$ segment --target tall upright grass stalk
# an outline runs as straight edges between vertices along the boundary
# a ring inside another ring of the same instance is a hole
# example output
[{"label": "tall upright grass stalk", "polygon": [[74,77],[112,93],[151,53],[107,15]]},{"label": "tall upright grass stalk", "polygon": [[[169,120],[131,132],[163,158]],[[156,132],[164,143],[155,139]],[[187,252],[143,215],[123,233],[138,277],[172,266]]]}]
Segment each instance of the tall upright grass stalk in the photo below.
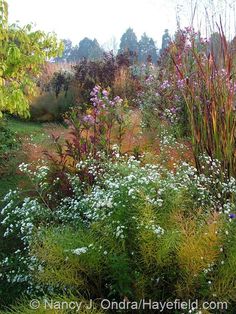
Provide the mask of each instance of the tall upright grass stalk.
[{"label": "tall upright grass stalk", "polygon": [[222,170],[226,171],[228,176],[236,176],[236,114],[235,97],[236,87],[235,64],[236,58],[233,54],[227,41],[223,30],[222,23],[218,24],[219,44],[219,51],[214,50],[213,45],[206,44],[204,50],[202,45],[199,50],[199,38],[195,32],[189,38],[188,45],[184,52],[177,51],[177,47],[174,43],[170,50],[172,59],[174,63],[177,75],[183,86],[182,91],[183,96],[187,109],[190,126],[196,164],[199,171],[204,167],[201,164],[199,156],[203,154],[207,154],[213,159],[221,160]]}]

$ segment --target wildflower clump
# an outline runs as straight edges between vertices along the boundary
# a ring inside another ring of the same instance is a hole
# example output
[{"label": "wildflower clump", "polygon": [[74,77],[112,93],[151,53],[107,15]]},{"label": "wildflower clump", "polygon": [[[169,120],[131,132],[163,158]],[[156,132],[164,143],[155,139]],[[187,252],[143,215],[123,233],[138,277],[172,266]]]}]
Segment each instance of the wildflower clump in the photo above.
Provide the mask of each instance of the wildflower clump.
[{"label": "wildflower clump", "polygon": [[[29,173],[36,186],[36,194],[21,199],[21,190],[9,192],[5,198],[1,216],[1,230],[4,243],[9,243],[1,250],[1,282],[8,283],[9,289],[16,286],[29,295],[69,292],[86,298],[84,291],[88,291],[90,296],[94,300],[103,296],[120,300],[127,298],[134,300],[142,298],[157,298],[161,300],[176,298],[186,299],[194,297],[200,300],[224,300],[234,304],[235,279],[234,274],[235,231],[235,198],[236,184],[234,179],[222,182],[209,172],[208,176],[198,173],[196,168],[185,163],[179,163],[176,169],[170,170],[160,165],[145,164],[145,156],[139,160],[131,156],[117,154],[100,164],[98,177],[96,173],[96,160],[81,161],[76,166],[82,169],[88,162],[91,173],[96,179],[89,189],[84,189],[84,182],[80,180],[79,174],[67,174],[71,187],[71,194],[66,197],[57,195],[59,201],[52,209],[47,202],[49,192],[45,190],[48,168],[44,165],[36,171],[31,171],[27,165],[21,165],[21,170]],[[217,160],[215,165],[210,165],[217,169]],[[55,191],[51,191],[53,200]],[[13,238],[15,243],[10,245]]]}]

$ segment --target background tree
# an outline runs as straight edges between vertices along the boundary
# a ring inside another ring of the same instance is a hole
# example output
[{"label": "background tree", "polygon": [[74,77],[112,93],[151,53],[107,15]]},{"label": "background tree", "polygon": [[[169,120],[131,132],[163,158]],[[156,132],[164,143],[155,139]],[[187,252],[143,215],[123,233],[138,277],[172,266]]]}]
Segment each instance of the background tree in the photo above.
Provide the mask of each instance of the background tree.
[{"label": "background tree", "polygon": [[103,50],[100,46],[97,40],[95,38],[91,43],[91,51],[90,49],[88,58],[91,60],[94,60],[101,59],[103,55],[104,51]]},{"label": "background tree", "polygon": [[33,31],[31,24],[24,27],[22,27],[15,25],[8,26],[8,9],[7,2],[3,0],[0,0],[0,73],[0,115],[1,117],[3,112],[9,112],[12,114],[17,114],[25,117],[29,115],[29,98],[36,92],[36,84],[35,79],[39,74],[45,61],[58,55],[63,49],[63,45],[57,41],[56,35],[50,35],[40,31]]},{"label": "background tree", "polygon": [[103,55],[103,50],[96,39],[92,40],[86,37],[80,41],[79,46],[76,46],[73,51],[71,60],[77,62],[82,59],[85,58],[89,60],[96,60],[101,59],[101,58]]},{"label": "background tree", "polygon": [[162,42],[161,53],[167,48],[171,40],[171,37],[170,37],[168,29],[165,29],[164,33],[162,37]]},{"label": "background tree", "polygon": [[128,28],[126,32],[122,35],[120,43],[120,48],[118,52],[119,53],[123,53],[127,51],[134,52],[132,53],[138,52],[138,44],[137,37],[135,33],[132,28]]},{"label": "background tree", "polygon": [[62,41],[64,45],[64,50],[62,56],[60,57],[55,58],[55,62],[70,62],[72,61],[73,47],[72,41],[69,39],[63,39]]},{"label": "background tree", "polygon": [[144,33],[141,38],[138,44],[138,58],[139,62],[145,63],[148,61],[152,61],[150,62],[156,63],[157,59],[157,50],[153,39],[147,36],[146,33]]}]

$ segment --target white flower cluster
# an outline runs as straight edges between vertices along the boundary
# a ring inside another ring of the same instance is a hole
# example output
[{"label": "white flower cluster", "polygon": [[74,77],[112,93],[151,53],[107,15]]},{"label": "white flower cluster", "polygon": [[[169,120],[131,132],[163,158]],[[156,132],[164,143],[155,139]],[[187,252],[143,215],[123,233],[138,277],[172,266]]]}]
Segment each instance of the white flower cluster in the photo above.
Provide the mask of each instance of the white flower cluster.
[{"label": "white flower cluster", "polygon": [[[64,225],[76,226],[82,223],[87,227],[94,223],[101,222],[111,229],[104,229],[103,233],[107,232],[117,240],[125,241],[128,237],[130,228],[129,220],[121,220],[117,213],[123,212],[124,217],[129,215],[134,216],[134,226],[146,228],[159,237],[165,235],[165,230],[155,221],[144,224],[137,219],[137,209],[144,201],[149,203],[157,212],[165,209],[170,198],[175,199],[175,196],[185,193],[194,201],[194,206],[202,208],[207,211],[216,210],[227,216],[236,210],[236,180],[232,178],[221,181],[217,171],[219,164],[215,161],[209,161],[209,175],[198,174],[196,169],[184,162],[172,171],[158,165],[145,164],[133,157],[120,156],[115,160],[108,161],[103,165],[98,165],[96,161],[92,162],[91,158],[78,164],[78,170],[85,166],[96,179],[94,185],[86,190],[78,175],[68,175],[74,195],[64,198],[52,211],[44,201],[40,193],[36,196],[22,198],[21,190],[11,191],[3,198],[4,205],[1,211],[1,226],[5,240],[14,236],[17,240],[16,244],[23,247],[15,270],[11,267],[15,254],[7,256],[2,255],[1,265],[4,265],[4,272],[0,276],[4,276],[13,283],[28,279],[31,267],[35,267],[35,261],[30,259],[29,248],[34,232],[39,234],[42,226],[46,226],[55,222]],[[34,182],[40,182],[39,191],[43,193],[47,182],[48,167],[44,165],[39,167],[35,172],[29,170],[29,166],[21,163],[20,170],[28,173]],[[82,246],[73,250],[72,253],[78,255],[85,254],[90,247]],[[101,249],[107,256],[107,247]],[[56,195],[51,195],[52,199]]]},{"label": "white flower cluster", "polygon": [[80,248],[79,248],[72,250],[72,253],[76,255],[78,255],[86,253],[88,249],[87,247],[82,247]]},{"label": "white flower cluster", "polygon": [[120,225],[116,227],[115,234],[116,238],[124,239],[125,235],[124,234],[125,226],[121,225]]},{"label": "white flower cluster", "polygon": [[167,108],[163,111],[163,115],[164,119],[165,119],[170,122],[170,123],[175,124],[179,122],[179,117],[176,112]]},{"label": "white flower cluster", "polygon": [[209,171],[208,175],[204,174],[198,174],[197,169],[184,162],[182,164],[179,168],[176,169],[175,177],[175,181],[179,183],[184,188],[188,190],[190,194],[197,202],[200,206],[208,208],[210,207],[212,210],[216,210],[220,213],[228,214],[236,210],[236,180],[232,177],[228,179],[227,177],[223,175],[220,166],[219,162],[215,160],[210,160],[210,158],[206,156],[201,157],[205,159],[205,163],[209,165]]},{"label": "white flower cluster", "polygon": [[49,167],[45,165],[45,161],[41,159],[40,163],[41,164],[37,166],[35,171],[32,170],[29,164],[23,163],[22,162],[19,166],[19,170],[28,176],[32,181],[32,182],[37,190],[38,188],[42,191],[46,190],[48,188],[48,184],[46,179],[49,171]]},{"label": "white flower cluster", "polygon": [[138,228],[143,228],[150,231],[156,235],[158,236],[156,237],[162,237],[160,236],[164,235],[165,231],[159,224],[158,226],[154,220],[149,220],[148,222],[143,222],[142,220],[140,224],[139,222]]}]

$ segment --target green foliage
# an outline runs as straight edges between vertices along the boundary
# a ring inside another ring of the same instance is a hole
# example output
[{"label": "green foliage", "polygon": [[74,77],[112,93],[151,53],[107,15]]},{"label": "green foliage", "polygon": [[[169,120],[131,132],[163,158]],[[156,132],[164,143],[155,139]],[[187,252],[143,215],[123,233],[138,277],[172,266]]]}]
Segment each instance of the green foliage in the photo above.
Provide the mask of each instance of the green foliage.
[{"label": "green foliage", "polygon": [[[21,165],[21,170],[29,175],[35,188],[35,195],[22,199],[19,192],[10,192],[4,199],[5,205],[2,211],[2,235],[5,244],[1,251],[1,264],[4,270],[2,283],[6,288],[6,279],[10,288],[19,293],[27,288],[28,293],[39,295],[43,292],[56,291],[59,295],[70,291],[76,296],[95,299],[100,298],[137,300],[144,298],[163,300],[179,298],[184,300],[197,298],[201,301],[222,299],[234,304],[235,278],[234,274],[235,262],[235,221],[227,216],[236,210],[234,201],[235,193],[235,181],[216,183],[212,177],[197,176],[197,170],[184,163],[177,166],[173,172],[159,166],[146,164],[133,158],[121,157],[116,152],[116,157],[105,160],[98,167],[96,161],[90,160],[81,161],[77,166],[78,169],[87,169],[87,173],[94,176],[93,184],[85,189],[85,182],[79,175],[67,172],[71,187],[70,194],[66,197],[60,188],[59,203],[52,202],[59,189],[49,190],[48,176],[51,170],[44,165],[33,171],[26,165]],[[56,178],[52,184],[58,184]],[[215,211],[220,210],[220,214]]]},{"label": "green foliage", "polygon": [[36,85],[34,79],[41,71],[41,65],[48,59],[58,54],[62,50],[62,46],[58,42],[54,34],[49,34],[39,31],[33,31],[31,25],[20,27],[17,25],[8,25],[7,18],[7,4],[5,1],[1,1],[2,7],[2,14],[5,16],[0,25],[0,32],[1,36],[0,41],[0,50],[1,54],[0,59],[0,114],[5,111],[25,117],[29,116],[29,103],[28,99],[34,94]]},{"label": "green foliage", "polygon": [[0,163],[4,162],[4,159],[7,159],[10,152],[18,148],[19,147],[19,143],[16,134],[10,130],[7,126],[2,123],[0,125]]},{"label": "green foliage", "polygon": [[1,175],[0,184],[0,197],[7,192],[11,184],[14,188],[17,181],[15,172],[17,165],[16,156],[21,146],[21,140],[14,130],[11,128],[9,126],[3,119],[0,123],[0,177]]}]

